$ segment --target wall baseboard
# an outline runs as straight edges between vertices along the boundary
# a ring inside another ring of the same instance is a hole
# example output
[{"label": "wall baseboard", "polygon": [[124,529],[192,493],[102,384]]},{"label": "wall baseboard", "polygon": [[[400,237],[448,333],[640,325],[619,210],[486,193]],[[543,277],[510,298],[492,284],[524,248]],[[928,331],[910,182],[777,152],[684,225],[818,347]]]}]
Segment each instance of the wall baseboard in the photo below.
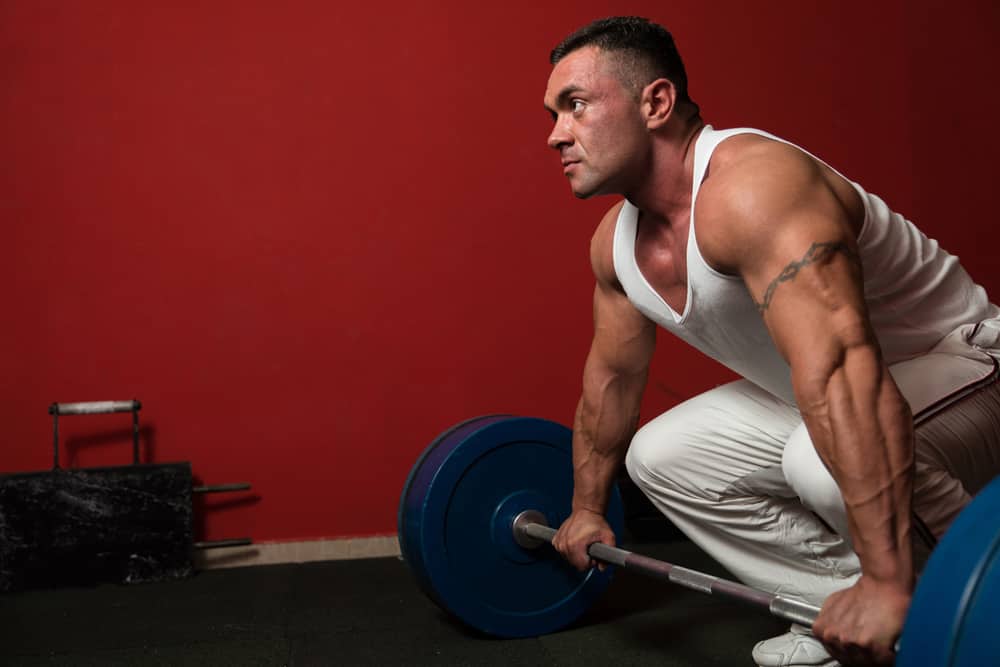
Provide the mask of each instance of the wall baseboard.
[{"label": "wall baseboard", "polygon": [[200,570],[288,563],[296,563],[331,560],[344,560],[401,556],[397,535],[360,538],[316,540],[293,542],[264,542],[246,546],[211,549],[196,551],[194,559],[195,567]]}]

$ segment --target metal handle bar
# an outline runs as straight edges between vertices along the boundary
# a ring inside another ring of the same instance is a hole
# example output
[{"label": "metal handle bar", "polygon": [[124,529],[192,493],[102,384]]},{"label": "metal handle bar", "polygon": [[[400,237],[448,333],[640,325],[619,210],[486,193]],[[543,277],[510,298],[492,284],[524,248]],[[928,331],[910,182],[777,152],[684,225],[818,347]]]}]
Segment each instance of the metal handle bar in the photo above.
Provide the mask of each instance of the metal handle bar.
[{"label": "metal handle bar", "polygon": [[140,402],[136,400],[125,400],[121,401],[100,401],[65,403],[52,403],[48,412],[53,415],[82,415],[130,412],[141,408]]},{"label": "metal handle bar", "polygon": [[133,420],[133,464],[139,464],[139,435],[138,412],[141,408],[140,400],[131,400],[81,402],[69,403],[53,403],[49,406],[48,413],[53,416],[53,470],[59,469],[59,431],[58,420],[60,416],[73,415],[86,415],[131,412]]},{"label": "metal handle bar", "polygon": [[[819,607],[799,601],[768,593],[747,586],[632,552],[600,543],[595,543],[588,547],[588,554],[596,560],[634,570],[655,578],[664,579],[679,585],[708,594],[716,594],[745,602],[764,608],[777,617],[811,627],[820,611]],[[557,530],[535,522],[519,522],[515,520],[514,531],[551,544]]]}]

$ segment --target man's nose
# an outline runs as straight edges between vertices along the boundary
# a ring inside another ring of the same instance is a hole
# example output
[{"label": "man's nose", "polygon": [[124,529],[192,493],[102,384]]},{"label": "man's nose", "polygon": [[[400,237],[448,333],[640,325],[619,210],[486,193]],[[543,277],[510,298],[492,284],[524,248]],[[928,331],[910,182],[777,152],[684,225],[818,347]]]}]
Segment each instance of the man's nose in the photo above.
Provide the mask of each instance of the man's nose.
[{"label": "man's nose", "polygon": [[557,121],[554,126],[547,140],[547,144],[552,148],[558,150],[565,146],[573,143],[572,135],[568,131],[564,123]]}]

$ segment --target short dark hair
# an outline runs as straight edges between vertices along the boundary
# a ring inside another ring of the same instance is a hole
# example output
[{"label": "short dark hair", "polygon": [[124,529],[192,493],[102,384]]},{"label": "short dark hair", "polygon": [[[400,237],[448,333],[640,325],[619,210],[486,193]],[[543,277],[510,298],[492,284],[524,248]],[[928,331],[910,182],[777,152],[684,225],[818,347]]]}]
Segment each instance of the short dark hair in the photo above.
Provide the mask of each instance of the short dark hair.
[{"label": "short dark hair", "polygon": [[620,68],[623,83],[639,90],[657,78],[666,78],[672,82],[678,93],[679,101],[698,107],[689,97],[686,71],[672,36],[664,27],[641,17],[625,16],[600,19],[573,32],[555,47],[550,54],[550,63],[554,65],[571,53],[584,47],[592,46],[621,56]]}]

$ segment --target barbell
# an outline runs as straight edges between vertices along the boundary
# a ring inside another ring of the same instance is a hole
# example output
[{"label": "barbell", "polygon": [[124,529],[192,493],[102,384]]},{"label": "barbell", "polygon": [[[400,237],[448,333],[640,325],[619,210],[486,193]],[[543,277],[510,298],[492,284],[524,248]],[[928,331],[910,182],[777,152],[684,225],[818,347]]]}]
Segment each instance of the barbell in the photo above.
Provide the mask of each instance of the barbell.
[{"label": "barbell", "polygon": [[[537,636],[555,632],[573,623],[592,605],[609,584],[615,567],[578,572],[550,548],[543,547],[570,513],[573,479],[570,429],[554,422],[538,418],[491,415],[466,420],[441,433],[420,455],[403,486],[398,515],[399,540],[403,557],[423,591],[441,608],[470,627],[490,635],[508,638]],[[1000,662],[1000,481],[997,477],[960,514],[931,555],[919,580],[897,649],[897,667],[982,667]],[[736,599],[764,609],[781,618],[811,626],[818,612],[817,607],[607,545],[593,544],[588,551],[595,560],[657,577],[701,592]],[[623,534],[624,510],[617,487],[611,493],[606,519],[617,536]]]}]

